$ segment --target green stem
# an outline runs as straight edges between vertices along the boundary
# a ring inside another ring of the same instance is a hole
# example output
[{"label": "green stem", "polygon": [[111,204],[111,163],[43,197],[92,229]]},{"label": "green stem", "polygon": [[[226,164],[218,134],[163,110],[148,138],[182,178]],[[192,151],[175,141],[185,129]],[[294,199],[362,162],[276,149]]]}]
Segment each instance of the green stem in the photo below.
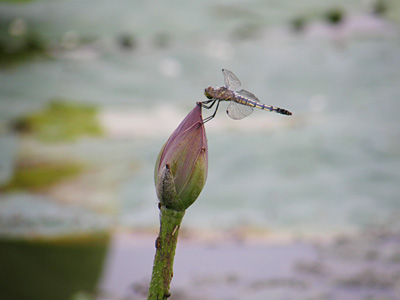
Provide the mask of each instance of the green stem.
[{"label": "green stem", "polygon": [[178,211],[161,206],[160,209],[160,230],[159,235],[156,240],[156,253],[154,261],[152,276],[147,300],[159,300],[166,299],[170,296],[169,289],[173,274],[173,265],[175,252],[179,230],[181,222],[186,211]]}]

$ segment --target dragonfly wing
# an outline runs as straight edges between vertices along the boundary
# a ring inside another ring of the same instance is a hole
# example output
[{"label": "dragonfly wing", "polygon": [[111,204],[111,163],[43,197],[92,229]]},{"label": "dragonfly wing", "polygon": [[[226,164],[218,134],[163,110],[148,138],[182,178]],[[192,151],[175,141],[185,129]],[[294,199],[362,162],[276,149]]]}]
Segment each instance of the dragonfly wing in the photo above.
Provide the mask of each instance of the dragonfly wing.
[{"label": "dragonfly wing", "polygon": [[227,108],[227,113],[232,119],[239,120],[244,118],[251,114],[253,111],[253,107],[244,105],[231,101],[228,107]]},{"label": "dragonfly wing", "polygon": [[250,100],[252,100],[256,102],[260,102],[258,98],[252,93],[248,91],[242,89],[242,90],[235,92],[241,95]]},{"label": "dragonfly wing", "polygon": [[222,69],[222,70],[224,77],[225,84],[227,88],[233,90],[237,90],[241,85],[241,83],[237,77],[230,71],[226,69]]}]

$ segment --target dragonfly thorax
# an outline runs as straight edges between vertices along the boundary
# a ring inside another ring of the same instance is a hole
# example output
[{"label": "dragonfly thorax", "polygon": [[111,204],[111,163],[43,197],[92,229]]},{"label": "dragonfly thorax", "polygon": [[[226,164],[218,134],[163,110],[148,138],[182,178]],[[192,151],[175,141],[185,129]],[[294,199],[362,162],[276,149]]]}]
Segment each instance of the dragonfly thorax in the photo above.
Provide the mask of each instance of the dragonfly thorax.
[{"label": "dragonfly thorax", "polygon": [[207,98],[210,99],[215,99],[228,101],[232,100],[234,96],[234,92],[230,90],[225,87],[213,88],[214,87],[210,87],[206,88],[204,93]]}]

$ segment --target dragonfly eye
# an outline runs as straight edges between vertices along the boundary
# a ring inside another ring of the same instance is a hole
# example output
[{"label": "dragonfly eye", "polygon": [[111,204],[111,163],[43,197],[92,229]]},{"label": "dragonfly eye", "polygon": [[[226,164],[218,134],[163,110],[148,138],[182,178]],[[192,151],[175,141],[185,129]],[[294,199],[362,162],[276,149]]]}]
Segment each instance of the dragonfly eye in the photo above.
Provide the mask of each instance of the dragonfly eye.
[{"label": "dragonfly eye", "polygon": [[204,92],[204,94],[208,99],[212,99],[214,97],[209,93],[209,89],[211,88],[206,88]]}]

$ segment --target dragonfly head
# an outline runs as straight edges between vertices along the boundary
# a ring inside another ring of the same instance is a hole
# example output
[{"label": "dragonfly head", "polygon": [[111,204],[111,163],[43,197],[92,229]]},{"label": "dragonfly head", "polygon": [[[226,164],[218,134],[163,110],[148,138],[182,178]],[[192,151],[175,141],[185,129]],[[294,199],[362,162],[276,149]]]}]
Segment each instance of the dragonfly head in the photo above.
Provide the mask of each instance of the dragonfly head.
[{"label": "dragonfly head", "polygon": [[214,89],[211,87],[207,87],[204,92],[204,95],[209,99],[215,98],[213,96],[214,92],[213,94]]}]

